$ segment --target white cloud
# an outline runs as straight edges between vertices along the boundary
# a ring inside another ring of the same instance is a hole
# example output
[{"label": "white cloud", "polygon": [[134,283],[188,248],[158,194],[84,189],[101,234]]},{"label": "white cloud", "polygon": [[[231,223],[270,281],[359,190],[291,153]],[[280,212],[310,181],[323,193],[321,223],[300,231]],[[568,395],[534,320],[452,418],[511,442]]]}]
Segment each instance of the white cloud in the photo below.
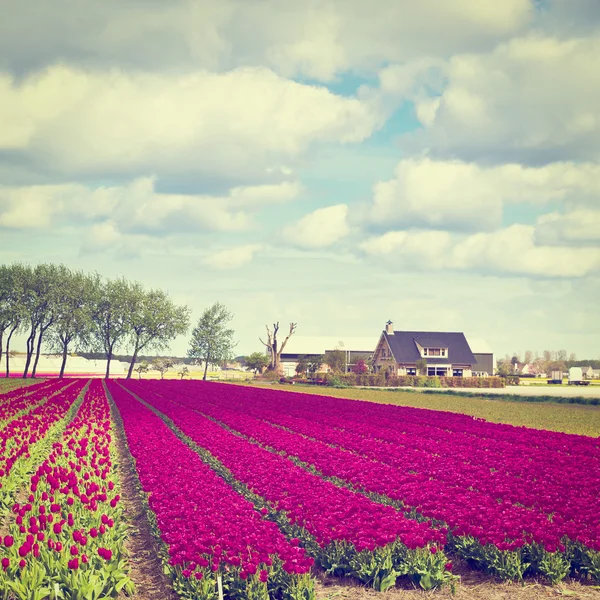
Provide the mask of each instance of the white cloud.
[{"label": "white cloud", "polygon": [[[296,159],[315,142],[361,142],[383,123],[375,105],[335,95],[325,88],[305,85],[284,79],[266,68],[247,68],[220,74],[198,71],[188,74],[127,73],[115,70],[86,72],[62,65],[19,81],[0,73],[0,148],[18,153],[48,170],[69,174],[146,174],[203,174],[212,176],[255,177],[280,163]],[[279,170],[290,167],[279,164]]]},{"label": "white cloud", "polygon": [[537,221],[536,230],[536,241],[541,244],[554,245],[591,245],[600,246],[600,210],[588,207],[582,207],[563,214],[555,212],[540,216]]},{"label": "white cloud", "polygon": [[153,235],[158,235],[186,231],[240,231],[254,227],[253,215],[264,206],[288,202],[297,197],[302,188],[298,182],[285,182],[280,184],[239,187],[231,189],[227,195],[219,196],[191,195],[158,193],[155,189],[155,179],[149,177],[135,180],[126,185],[90,188],[80,184],[48,185],[16,187],[0,187],[0,226],[15,229],[46,229],[57,226],[81,223],[97,223],[88,246],[90,250],[97,246],[96,235],[102,243],[109,231],[130,232],[142,232]]},{"label": "white cloud", "polygon": [[362,250],[369,256],[385,260],[390,267],[397,270],[420,269],[470,271],[495,274],[541,277],[582,277],[600,272],[600,248],[577,248],[565,246],[537,245],[535,226],[517,224],[491,233],[478,233],[467,236],[450,236],[446,231],[434,231],[427,232],[417,231],[389,232],[382,236],[369,239],[361,245]]},{"label": "white cloud", "polygon": [[285,240],[295,246],[312,249],[330,246],[346,236],[350,231],[348,223],[348,207],[345,203],[318,209],[302,217],[299,221],[284,228],[283,233]]},{"label": "white cloud", "polygon": [[255,254],[263,248],[261,244],[249,244],[218,251],[213,253],[204,259],[204,263],[211,267],[222,270],[232,270],[240,268],[250,263],[253,259]]},{"label": "white cloud", "polygon": [[530,203],[542,205],[553,201],[580,202],[587,200],[600,201],[600,165],[592,164],[555,163],[541,167],[530,167],[514,164],[489,167],[453,160],[436,160],[424,157],[405,159],[398,163],[394,179],[376,184],[373,191],[373,201],[368,213],[369,220],[391,229],[399,227],[424,226],[442,229],[473,230],[493,230],[501,225],[503,208],[507,204]]},{"label": "white cloud", "polygon": [[533,11],[529,0],[454,0],[450,3],[445,0],[379,0],[376,10],[362,0],[309,0],[293,3],[276,0],[172,0],[168,2],[120,0],[87,0],[85,5],[75,0],[62,0],[53,6],[42,0],[34,0],[25,6],[12,6],[10,18],[0,21],[0,54],[12,70],[22,72],[62,61],[94,68],[115,65],[147,70],[188,70],[201,68],[218,71],[244,66],[266,65],[286,76],[305,76],[325,80],[352,69],[369,69],[385,63],[402,61],[418,55],[444,55],[460,51],[485,49],[520,30],[531,20]]},{"label": "white cloud", "polygon": [[361,244],[361,248],[370,256],[390,256],[394,261],[399,259],[417,265],[430,267],[443,266],[445,259],[445,253],[451,248],[452,242],[451,233],[444,231],[426,231],[413,230],[409,231],[390,231],[381,236],[368,239]]},{"label": "white cloud", "polygon": [[416,111],[426,130],[415,135],[412,145],[429,148],[437,155],[460,157],[468,160],[515,161],[526,163],[547,163],[559,160],[600,160],[600,73],[595,60],[600,53],[600,35],[565,40],[533,34],[501,44],[490,53],[454,55],[444,65],[422,59],[413,65],[389,67],[381,73],[382,92],[406,96],[416,101]]}]

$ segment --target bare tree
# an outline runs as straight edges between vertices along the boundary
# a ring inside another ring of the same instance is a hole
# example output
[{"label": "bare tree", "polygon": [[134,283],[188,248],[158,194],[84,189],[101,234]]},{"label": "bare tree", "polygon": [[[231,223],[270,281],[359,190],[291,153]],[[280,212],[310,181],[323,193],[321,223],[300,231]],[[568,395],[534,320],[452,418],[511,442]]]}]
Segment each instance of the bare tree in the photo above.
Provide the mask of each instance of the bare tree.
[{"label": "bare tree", "polygon": [[289,332],[280,346],[277,337],[279,329],[279,322],[273,324],[273,328],[271,330],[266,324],[267,338],[266,342],[261,338],[259,338],[260,342],[269,350],[271,359],[270,361],[269,370],[275,371],[277,372],[281,370],[280,361],[281,363],[281,355],[289,339],[293,334],[297,327],[297,323],[290,323]]}]

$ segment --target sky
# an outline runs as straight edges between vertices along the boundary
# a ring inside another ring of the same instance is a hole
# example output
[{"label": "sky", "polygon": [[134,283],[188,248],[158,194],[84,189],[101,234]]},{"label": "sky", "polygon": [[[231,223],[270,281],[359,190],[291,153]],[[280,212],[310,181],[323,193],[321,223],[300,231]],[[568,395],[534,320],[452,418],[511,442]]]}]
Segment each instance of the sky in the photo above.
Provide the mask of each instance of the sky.
[{"label": "sky", "polygon": [[[361,0],[60,0],[0,1],[0,178],[0,261],[57,262],[110,277],[125,276],[169,293],[192,309],[194,321],[216,300],[232,310],[240,355],[258,350],[265,323],[297,321],[297,336],[376,337],[389,318],[398,330],[461,331],[486,342],[498,354],[564,348],[582,358],[600,358],[600,37],[600,3],[596,0],[380,0],[372,5]],[[185,353],[187,337],[174,341],[172,352]]]}]

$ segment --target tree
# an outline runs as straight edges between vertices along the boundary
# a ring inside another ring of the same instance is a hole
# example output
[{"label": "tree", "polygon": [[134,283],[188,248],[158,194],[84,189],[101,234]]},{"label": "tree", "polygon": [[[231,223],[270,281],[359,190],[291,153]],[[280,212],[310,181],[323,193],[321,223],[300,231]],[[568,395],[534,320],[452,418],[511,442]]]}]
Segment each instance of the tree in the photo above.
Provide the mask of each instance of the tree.
[{"label": "tree", "polygon": [[511,359],[510,361],[512,365],[513,369],[513,374],[518,368],[518,366],[520,362],[519,356],[516,354],[514,354]]},{"label": "tree", "polygon": [[324,355],[313,355],[306,357],[307,363],[307,370],[312,377],[321,367],[324,361]]},{"label": "tree", "polygon": [[497,364],[497,374],[504,377],[514,374],[514,365],[511,360],[508,356],[502,359],[498,359]]},{"label": "tree", "polygon": [[532,375],[540,375],[545,372],[544,362],[543,359],[538,357],[534,359],[529,365],[529,373]]},{"label": "tree", "polygon": [[425,358],[420,358],[416,363],[416,369],[419,375],[427,375],[427,368],[428,370],[427,361]]},{"label": "tree", "polygon": [[334,373],[341,373],[346,371],[346,366],[347,362],[346,358],[346,354],[343,350],[335,349],[335,350],[326,352],[324,357],[324,361]]},{"label": "tree", "polygon": [[129,337],[133,350],[132,357],[127,375],[127,379],[131,378],[138,355],[143,349],[159,351],[167,348],[171,340],[186,333],[189,327],[190,310],[185,306],[176,306],[164,291],[158,290],[145,291],[140,284],[134,284],[131,289],[132,304],[129,316]]},{"label": "tree", "polygon": [[183,377],[189,376],[189,368],[186,366],[185,366],[178,371],[178,375],[180,375],[180,379],[182,380],[185,378]]},{"label": "tree", "polygon": [[131,284],[123,278],[108,280],[101,287],[92,310],[92,328],[93,344],[96,349],[104,352],[107,361],[105,377],[110,378],[110,364],[115,351],[121,346],[131,331],[129,314],[133,303]]},{"label": "tree", "polygon": [[369,370],[369,368],[366,363],[364,359],[359,359],[352,367],[352,372],[359,375],[367,373]]},{"label": "tree", "polygon": [[93,308],[101,286],[100,277],[96,274],[89,276],[81,272],[70,273],[64,280],[58,293],[58,301],[61,306],[61,311],[57,316],[53,327],[49,333],[49,346],[52,351],[62,354],[62,358],[59,377],[63,379],[70,346],[74,342],[78,342],[80,346],[86,346],[89,342],[93,321]]},{"label": "tree", "polygon": [[250,369],[256,374],[262,373],[268,366],[270,362],[269,357],[265,354],[261,352],[255,352],[245,357],[243,363],[246,367]]},{"label": "tree", "polygon": [[58,293],[67,275],[68,270],[63,265],[41,264],[29,270],[25,283],[23,298],[23,308],[26,315],[25,320],[29,328],[29,334],[26,341],[26,359],[23,378],[27,377],[33,358],[33,365],[31,377],[35,378],[43,340],[45,333],[54,322],[62,309],[58,300]]},{"label": "tree", "polygon": [[15,264],[8,266],[0,265],[0,360],[2,356],[3,338],[6,333],[6,378],[10,376],[10,360],[11,356],[10,343],[14,334],[20,330],[27,316],[24,304],[24,298],[29,280],[31,276],[31,268],[21,264]]},{"label": "tree", "polygon": [[279,322],[273,324],[273,328],[269,329],[268,325],[265,326],[267,331],[267,340],[266,342],[259,338],[260,342],[268,349],[270,356],[270,362],[269,369],[278,372],[281,370],[281,354],[289,339],[293,334],[297,327],[297,323],[290,323],[289,332],[280,346],[277,337],[279,329]]},{"label": "tree", "polygon": [[149,370],[149,365],[147,361],[142,361],[142,362],[138,364],[135,370],[138,374],[138,379],[142,379],[141,378],[142,373],[147,373]]},{"label": "tree", "polygon": [[157,358],[152,361],[150,368],[159,371],[161,375],[161,379],[164,379],[164,375],[168,370],[170,368],[174,366],[174,361],[169,358]]},{"label": "tree", "polygon": [[208,365],[221,363],[231,358],[233,349],[238,344],[233,342],[234,330],[227,327],[234,315],[222,304],[218,302],[204,311],[192,333],[188,357],[205,363],[203,381],[207,378]]},{"label": "tree", "polygon": [[305,376],[307,372],[308,368],[308,361],[306,356],[300,356],[296,365],[295,369],[295,373],[299,376]]}]

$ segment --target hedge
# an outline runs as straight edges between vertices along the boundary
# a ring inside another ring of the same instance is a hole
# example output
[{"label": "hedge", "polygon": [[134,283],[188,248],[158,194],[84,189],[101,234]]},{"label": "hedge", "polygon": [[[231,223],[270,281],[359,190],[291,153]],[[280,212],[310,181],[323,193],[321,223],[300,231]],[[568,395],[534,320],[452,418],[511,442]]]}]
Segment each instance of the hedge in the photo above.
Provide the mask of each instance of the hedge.
[{"label": "hedge", "polygon": [[440,377],[418,376],[386,376],[382,373],[372,374],[359,374],[349,373],[344,375],[320,374],[320,377],[312,380],[302,379],[295,379],[295,383],[304,384],[339,386],[384,387],[415,387],[438,388],[503,388],[507,384],[518,385],[518,378],[514,381],[507,382],[505,378],[497,377]]}]

